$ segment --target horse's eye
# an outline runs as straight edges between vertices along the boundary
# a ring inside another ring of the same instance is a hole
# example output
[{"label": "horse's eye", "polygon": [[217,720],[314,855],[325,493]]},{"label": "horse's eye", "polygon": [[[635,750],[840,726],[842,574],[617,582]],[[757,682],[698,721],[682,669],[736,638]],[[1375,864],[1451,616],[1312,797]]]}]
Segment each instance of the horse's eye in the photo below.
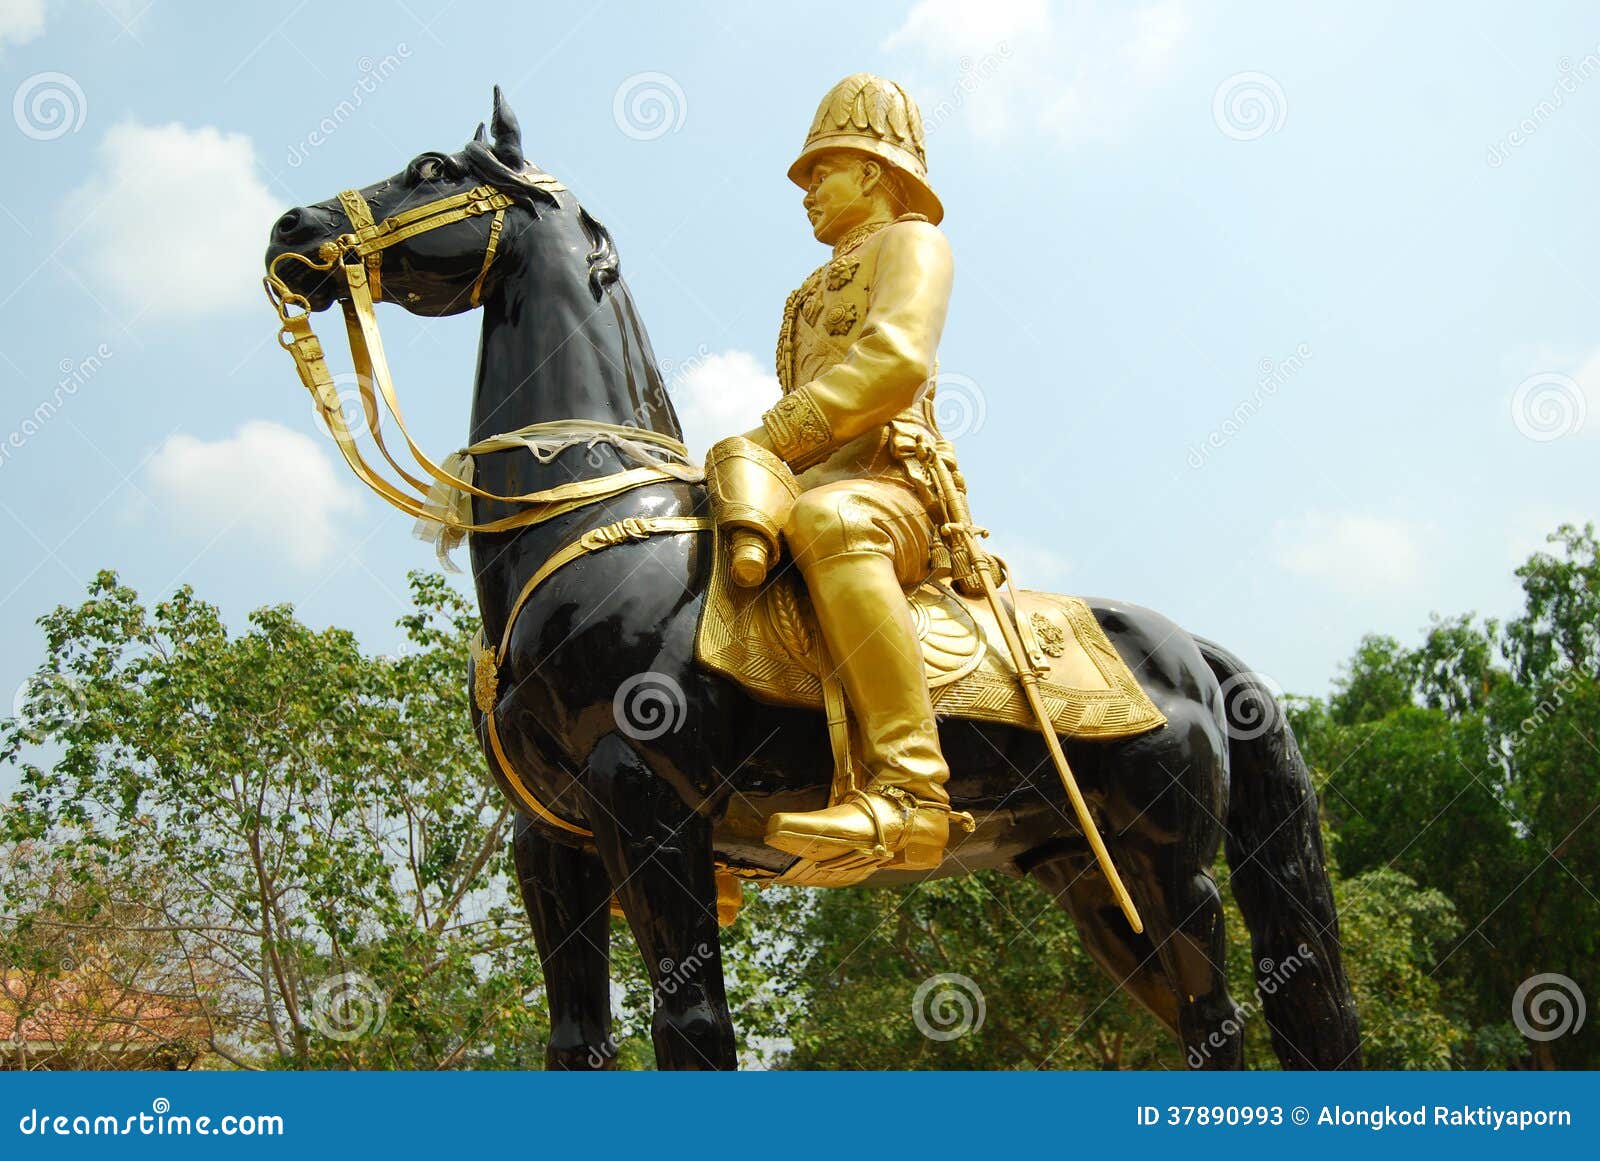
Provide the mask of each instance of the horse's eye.
[{"label": "horse's eye", "polygon": [[418,181],[439,181],[445,177],[445,167],[441,159],[434,157],[423,157],[414,162],[412,168],[414,179]]}]

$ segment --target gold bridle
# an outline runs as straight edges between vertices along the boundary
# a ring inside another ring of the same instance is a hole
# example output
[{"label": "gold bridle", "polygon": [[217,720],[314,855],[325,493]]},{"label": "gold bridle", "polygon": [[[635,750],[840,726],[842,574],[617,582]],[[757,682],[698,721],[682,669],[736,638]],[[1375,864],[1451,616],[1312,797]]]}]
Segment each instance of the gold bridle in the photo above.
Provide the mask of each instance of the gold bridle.
[{"label": "gold bridle", "polygon": [[[263,283],[281,325],[277,341],[292,355],[299,376],[353,473],[384,500],[412,517],[444,525],[456,532],[496,533],[540,523],[584,505],[642,486],[682,477],[663,468],[646,465],[527,494],[502,495],[485,490],[434,462],[411,437],[401,413],[373,307],[380,297],[382,251],[421,234],[486,214],[493,213],[482,264],[468,296],[473,307],[479,304],[483,284],[495,260],[506,212],[514,199],[487,183],[410,208],[376,223],[363,194],[353,188],[338,195],[353,230],[321,245],[315,258],[289,250],[274,258]],[[311,324],[309,300],[289,287],[277,270],[287,260],[341,279],[347,291],[340,299],[367,428],[385,461],[400,476],[401,485],[385,478],[366,461],[350,429],[324,349]],[[429,493],[439,486],[476,498],[516,505],[523,510],[501,519],[476,524],[429,500]],[[650,430],[594,422],[585,426],[645,444],[687,463],[687,449],[680,441]],[[382,436],[378,398],[382,398],[422,476],[415,475],[397,462]],[[566,188],[551,175],[535,174],[534,182],[551,193]],[[537,428],[570,426],[565,420],[512,433],[525,436]],[[499,435],[465,450],[470,453],[505,439]]]}]

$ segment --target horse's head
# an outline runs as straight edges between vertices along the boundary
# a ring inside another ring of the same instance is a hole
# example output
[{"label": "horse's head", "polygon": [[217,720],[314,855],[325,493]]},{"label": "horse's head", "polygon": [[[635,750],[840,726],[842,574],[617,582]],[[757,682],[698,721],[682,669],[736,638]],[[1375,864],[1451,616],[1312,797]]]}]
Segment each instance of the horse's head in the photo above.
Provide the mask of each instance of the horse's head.
[{"label": "horse's head", "polygon": [[538,205],[556,206],[555,193],[564,187],[524,158],[517,119],[496,86],[491,137],[481,123],[474,138],[458,153],[425,152],[386,180],[314,204],[289,210],[274,224],[266,257],[270,288],[315,312],[346,295],[348,272],[337,269],[342,264],[363,266],[374,297],[394,302],[417,314],[443,317],[474,308],[493,285],[507,210],[524,210],[537,215]]}]

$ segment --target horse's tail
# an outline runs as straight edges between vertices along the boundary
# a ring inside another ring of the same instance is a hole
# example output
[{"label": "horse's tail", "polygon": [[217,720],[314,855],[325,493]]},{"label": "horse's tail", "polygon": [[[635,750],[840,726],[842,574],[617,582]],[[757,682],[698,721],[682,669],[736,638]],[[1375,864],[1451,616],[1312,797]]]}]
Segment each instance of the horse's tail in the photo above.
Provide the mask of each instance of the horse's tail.
[{"label": "horse's tail", "polygon": [[1231,769],[1226,848],[1233,889],[1251,934],[1257,986],[1275,1052],[1285,1067],[1328,1069],[1361,1067],[1359,1022],[1342,963],[1338,921],[1327,872],[1313,782],[1289,725],[1268,686],[1235,656],[1211,642],[1197,639],[1203,656],[1221,685]]}]

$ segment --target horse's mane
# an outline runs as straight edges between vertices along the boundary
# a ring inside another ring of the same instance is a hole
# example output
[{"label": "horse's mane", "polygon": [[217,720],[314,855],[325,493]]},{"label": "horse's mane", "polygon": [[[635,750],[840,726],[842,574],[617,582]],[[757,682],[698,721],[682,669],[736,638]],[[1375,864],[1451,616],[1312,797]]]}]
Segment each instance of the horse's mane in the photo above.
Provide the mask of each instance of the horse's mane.
[{"label": "horse's mane", "polygon": [[620,277],[620,260],[608,230],[581,205],[579,219],[595,248],[587,255],[590,289],[598,303],[606,288],[617,283]]},{"label": "horse's mane", "polygon": [[[520,169],[514,169],[504,163],[489,144],[475,139],[468,142],[460,156],[463,163],[481,180],[509,194],[537,217],[540,202],[552,206],[560,206],[557,197],[539,178],[549,176],[529,161]],[[579,220],[593,247],[587,258],[590,290],[598,303],[606,289],[617,283],[620,277],[620,260],[610,234],[602,223],[580,205]]]}]

